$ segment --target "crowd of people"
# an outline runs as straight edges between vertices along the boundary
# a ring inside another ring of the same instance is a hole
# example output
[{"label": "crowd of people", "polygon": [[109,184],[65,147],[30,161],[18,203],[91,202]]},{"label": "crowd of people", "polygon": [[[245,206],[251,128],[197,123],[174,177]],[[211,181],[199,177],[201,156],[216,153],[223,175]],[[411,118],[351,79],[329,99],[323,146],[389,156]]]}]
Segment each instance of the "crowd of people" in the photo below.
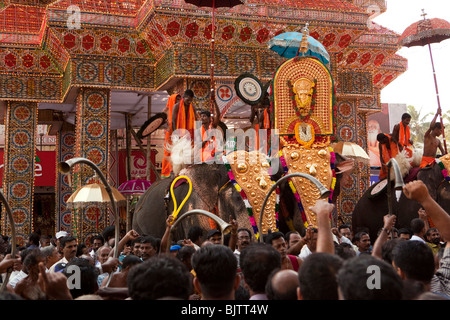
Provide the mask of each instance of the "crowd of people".
[{"label": "crowd of people", "polygon": [[[332,229],[329,217],[334,205],[320,199],[311,209],[317,216],[317,228],[308,227],[303,235],[295,231],[284,234],[278,231],[270,232],[257,240],[250,230],[241,227],[231,218],[231,233],[225,234],[216,229],[206,230],[196,227],[190,229],[186,239],[173,240],[168,244],[173,217],[168,216],[166,232],[161,239],[148,235],[139,235],[134,229],[121,236],[118,244],[114,243],[114,228],[108,227],[100,234],[91,238],[88,246],[66,232],[61,230],[52,238],[31,234],[26,246],[17,248],[18,254],[13,258],[7,237],[0,238],[0,271],[3,290],[0,294],[1,300],[152,300],[163,299],[186,300],[410,300],[450,299],[450,217],[430,196],[425,185],[420,180],[406,183],[403,191],[407,197],[419,202],[423,208],[420,217],[411,221],[411,230],[398,230],[394,228],[396,215],[385,215],[383,227],[374,241],[364,232],[353,233],[349,224]],[[432,220],[435,227],[428,228],[428,219]],[[115,250],[121,254],[114,258]]]},{"label": "crowd of people", "polygon": [[[450,300],[450,217],[430,195],[425,184],[417,179],[403,186],[404,196],[421,204],[417,219],[412,220],[409,229],[395,229],[396,215],[386,215],[376,239],[371,239],[369,233],[362,230],[353,230],[347,223],[332,229],[330,218],[334,205],[319,199],[311,209],[317,215],[317,225],[307,227],[302,233],[292,230],[285,234],[275,230],[256,238],[252,231],[241,226],[230,216],[231,232],[225,235],[218,229],[205,230],[196,225],[187,231],[185,239],[170,239],[173,216],[167,217],[165,234],[160,238],[138,233],[134,230],[122,233],[117,244],[113,225],[84,242],[65,231],[59,231],[53,238],[32,232],[25,246],[16,248],[14,257],[8,236],[0,236],[0,300],[243,300]],[[391,135],[380,135],[380,159],[384,168],[395,153],[412,145],[408,125],[411,117],[406,113]],[[195,117],[192,106],[193,92],[188,90],[182,95],[172,95],[168,109],[171,128],[192,131]],[[442,148],[437,138],[444,130],[436,120],[439,109],[426,134],[426,146],[424,156],[435,156],[436,150]],[[217,105],[213,122],[209,112],[201,114],[204,133],[217,126],[219,113]],[[252,109],[252,119],[264,128],[267,118],[263,104]],[[213,154],[203,143],[207,157]],[[171,170],[170,166],[165,166],[167,177]],[[213,145],[214,141],[207,137],[205,141]],[[427,161],[423,166],[433,164]]]}]

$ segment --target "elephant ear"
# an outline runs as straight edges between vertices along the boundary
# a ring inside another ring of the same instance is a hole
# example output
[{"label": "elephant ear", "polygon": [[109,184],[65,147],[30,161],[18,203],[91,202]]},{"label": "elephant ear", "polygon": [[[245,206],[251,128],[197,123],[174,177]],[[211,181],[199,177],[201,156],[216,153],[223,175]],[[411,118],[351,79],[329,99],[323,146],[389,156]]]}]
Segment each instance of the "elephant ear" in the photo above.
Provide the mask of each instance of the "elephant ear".
[{"label": "elephant ear", "polygon": [[388,179],[384,179],[379,181],[370,187],[367,192],[368,196],[368,198],[372,199],[377,197],[381,195],[382,194],[386,193],[387,187],[387,183]]},{"label": "elephant ear", "polygon": [[350,173],[351,171],[354,167],[354,160],[352,159],[347,158],[339,154],[335,154],[337,155],[336,160],[337,158],[336,165],[336,174],[341,174]]}]

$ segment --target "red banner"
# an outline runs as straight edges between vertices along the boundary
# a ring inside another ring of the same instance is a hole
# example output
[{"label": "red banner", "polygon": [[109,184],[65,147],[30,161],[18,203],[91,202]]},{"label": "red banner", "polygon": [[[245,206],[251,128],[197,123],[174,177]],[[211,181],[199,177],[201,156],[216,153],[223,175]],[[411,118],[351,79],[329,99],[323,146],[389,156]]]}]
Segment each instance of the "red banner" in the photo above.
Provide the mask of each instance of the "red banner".
[{"label": "red banner", "polygon": [[[56,180],[56,151],[36,151],[37,158],[35,164],[35,186],[55,186]],[[4,150],[0,150],[0,187],[4,186],[3,185],[4,163]]]},{"label": "red banner", "polygon": [[[139,179],[147,179],[147,160],[144,154],[139,150],[131,150],[130,169],[130,180]],[[127,154],[126,150],[119,150],[119,185],[127,181]],[[156,149],[152,148],[151,153],[151,159],[153,163],[155,163],[155,159],[158,152]],[[156,178],[152,170],[151,175],[151,182],[154,182]],[[156,165],[157,169],[161,165],[160,163]]]}]

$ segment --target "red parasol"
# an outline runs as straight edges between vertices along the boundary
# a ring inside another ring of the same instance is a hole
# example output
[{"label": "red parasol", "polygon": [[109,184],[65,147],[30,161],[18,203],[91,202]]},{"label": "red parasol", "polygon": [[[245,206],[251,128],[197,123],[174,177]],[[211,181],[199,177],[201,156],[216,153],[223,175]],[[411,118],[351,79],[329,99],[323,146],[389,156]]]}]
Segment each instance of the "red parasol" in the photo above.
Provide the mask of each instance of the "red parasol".
[{"label": "red parasol", "polygon": [[[214,76],[214,52],[215,30],[215,9],[217,8],[226,7],[231,8],[244,3],[240,0],[185,0],[186,3],[192,4],[198,7],[208,7],[212,8],[212,26],[211,49],[212,53],[211,62],[211,93],[215,91]],[[215,95],[211,94],[211,100],[212,104],[211,108],[213,109],[213,100]]]},{"label": "red parasol", "polygon": [[[431,48],[431,43],[437,43],[450,38],[450,23],[445,20],[437,18],[431,19],[426,19],[426,15],[422,9],[424,19],[412,24],[403,32],[398,41],[399,45],[407,47],[420,46],[428,45],[431,61],[434,79],[439,110],[441,109],[435,69]],[[447,153],[447,148],[444,131],[442,130],[445,153]],[[442,117],[440,113],[441,124],[443,128]]]}]

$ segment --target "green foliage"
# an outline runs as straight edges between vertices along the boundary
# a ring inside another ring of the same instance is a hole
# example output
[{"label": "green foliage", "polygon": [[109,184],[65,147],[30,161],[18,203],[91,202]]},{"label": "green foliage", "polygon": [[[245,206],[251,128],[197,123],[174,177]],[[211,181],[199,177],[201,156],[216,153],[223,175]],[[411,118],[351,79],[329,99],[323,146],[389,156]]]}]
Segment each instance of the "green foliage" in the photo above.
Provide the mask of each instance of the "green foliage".
[{"label": "green foliage", "polygon": [[413,105],[407,106],[407,111],[411,116],[411,120],[409,125],[411,134],[411,138],[415,144],[423,144],[424,140],[424,134],[428,130],[431,121],[426,121],[426,119],[434,116],[434,114],[430,112],[426,114],[422,115],[422,109],[417,110]]},{"label": "green foliage", "polygon": [[444,131],[446,139],[447,140],[450,135],[450,125],[446,125],[450,122],[450,110],[441,115],[443,116],[442,117],[445,129]]}]

